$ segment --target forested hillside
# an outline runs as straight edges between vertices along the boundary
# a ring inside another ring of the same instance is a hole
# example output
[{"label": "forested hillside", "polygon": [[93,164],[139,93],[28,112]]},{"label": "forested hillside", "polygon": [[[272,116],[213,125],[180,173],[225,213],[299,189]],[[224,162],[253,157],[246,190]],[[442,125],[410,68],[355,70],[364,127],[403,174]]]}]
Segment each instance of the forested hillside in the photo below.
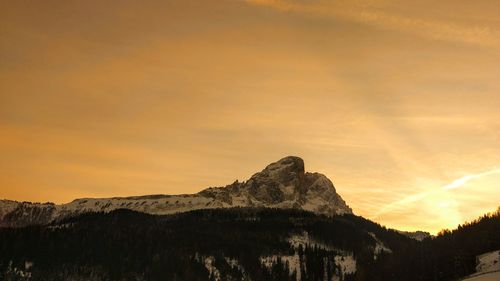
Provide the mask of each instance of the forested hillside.
[{"label": "forested hillside", "polygon": [[329,217],[298,210],[236,208],[224,209],[199,210],[175,215],[157,216],[126,210],[87,214],[44,226],[30,226],[23,228],[0,228],[0,280],[233,280],[384,280],[451,280],[473,273],[476,255],[500,248],[500,217],[498,211],[451,231],[443,232],[435,238],[419,242],[358,216],[348,215]]}]

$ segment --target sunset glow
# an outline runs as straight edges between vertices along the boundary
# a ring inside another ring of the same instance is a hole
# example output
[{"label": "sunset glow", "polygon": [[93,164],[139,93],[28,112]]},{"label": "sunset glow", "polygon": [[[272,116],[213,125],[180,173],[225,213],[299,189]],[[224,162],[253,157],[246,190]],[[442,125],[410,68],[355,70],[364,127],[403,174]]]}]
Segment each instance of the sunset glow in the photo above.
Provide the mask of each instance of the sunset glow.
[{"label": "sunset glow", "polygon": [[435,1],[358,0],[354,1],[299,0],[183,0],[179,1],[1,1],[0,9],[0,199],[64,203],[80,197],[108,197],[150,194],[175,194],[194,193],[211,186],[221,186],[246,179],[269,163],[288,155],[297,155],[304,159],[307,171],[323,173],[333,181],[337,191],[357,214],[398,229],[437,232],[497,209],[500,199],[500,127],[500,2],[455,0]]}]

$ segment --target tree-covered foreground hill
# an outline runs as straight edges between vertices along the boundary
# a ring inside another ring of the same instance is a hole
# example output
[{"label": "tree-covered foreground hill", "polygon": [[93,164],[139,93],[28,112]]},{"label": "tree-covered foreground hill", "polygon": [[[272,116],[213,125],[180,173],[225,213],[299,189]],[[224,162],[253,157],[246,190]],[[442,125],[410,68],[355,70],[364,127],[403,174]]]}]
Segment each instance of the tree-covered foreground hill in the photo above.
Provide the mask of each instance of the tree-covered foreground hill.
[{"label": "tree-covered foreground hill", "polygon": [[498,211],[451,231],[445,231],[436,237],[419,242],[358,216],[348,215],[329,217],[298,210],[240,208],[199,210],[180,214],[161,216],[149,215],[128,210],[118,210],[108,213],[95,213],[83,215],[48,225],[0,229],[0,280],[184,280],[188,281],[203,280],[349,280],[370,281],[455,280],[473,272],[477,255],[500,248],[500,216]]}]

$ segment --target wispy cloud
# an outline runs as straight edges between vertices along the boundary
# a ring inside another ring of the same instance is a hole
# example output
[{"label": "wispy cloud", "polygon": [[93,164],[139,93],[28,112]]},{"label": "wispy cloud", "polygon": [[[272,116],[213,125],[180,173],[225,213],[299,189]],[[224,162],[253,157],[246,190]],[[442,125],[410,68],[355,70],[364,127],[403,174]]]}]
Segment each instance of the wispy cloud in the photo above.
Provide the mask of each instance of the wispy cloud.
[{"label": "wispy cloud", "polygon": [[358,214],[368,217],[379,213],[377,221],[390,227],[435,231],[475,217],[496,207],[500,199],[494,175],[475,180],[466,177],[464,188],[448,190],[441,188],[449,182],[438,180],[454,171],[477,171],[478,167],[495,167],[500,161],[499,63],[500,59],[498,15],[500,1],[442,0],[275,0],[203,1],[191,0],[135,2],[127,1],[118,7],[95,1],[70,1],[54,4],[39,1],[28,6],[13,0],[0,11],[0,60],[0,197],[9,199],[66,202],[80,196],[113,196],[158,193],[174,194],[196,192],[208,186],[224,185],[237,179],[244,180],[270,162],[292,153],[305,158],[307,170],[324,173],[335,183],[337,190]]},{"label": "wispy cloud", "polygon": [[472,24],[449,20],[428,18],[423,15],[398,13],[386,8],[385,1],[319,1],[321,0],[311,1],[273,0],[245,0],[250,4],[270,7],[282,11],[295,13],[324,18],[330,18],[343,20],[370,25],[375,27],[396,30],[421,36],[430,39],[470,44],[487,47],[496,47],[500,46],[499,34],[487,24]]},{"label": "wispy cloud", "polygon": [[487,176],[491,175],[500,174],[500,168],[495,168],[490,170],[475,174],[467,175],[457,179],[448,184],[442,186],[442,189],[438,189],[428,190],[412,194],[405,196],[401,199],[381,206],[377,212],[373,214],[370,218],[375,219],[382,215],[395,210],[395,209],[408,206],[408,204],[412,204],[426,200],[439,203],[435,207],[442,209],[444,207],[446,207],[441,200],[436,200],[436,198],[440,198],[447,197],[445,191],[455,189],[460,187],[472,180],[481,178]]},{"label": "wispy cloud", "polygon": [[500,174],[500,168],[496,168],[491,170],[476,174],[468,175],[467,175],[455,180],[447,185],[443,186],[443,189],[449,190],[458,188],[459,187],[463,185],[472,180],[480,178],[485,176],[497,174]]},{"label": "wispy cloud", "polygon": [[375,219],[384,214],[391,211],[396,208],[402,206],[416,202],[420,201],[424,199],[433,193],[434,192],[425,191],[427,192],[422,192],[410,195],[407,196],[399,200],[392,202],[381,207],[378,212],[377,212],[370,217],[371,219]]}]

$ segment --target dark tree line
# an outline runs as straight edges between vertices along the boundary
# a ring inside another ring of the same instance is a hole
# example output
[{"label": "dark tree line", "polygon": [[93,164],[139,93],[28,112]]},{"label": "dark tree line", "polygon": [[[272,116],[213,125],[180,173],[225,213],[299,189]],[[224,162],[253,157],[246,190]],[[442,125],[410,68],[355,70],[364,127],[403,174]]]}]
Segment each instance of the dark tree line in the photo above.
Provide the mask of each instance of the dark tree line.
[{"label": "dark tree line", "polygon": [[[452,280],[473,273],[476,255],[500,248],[500,216],[498,211],[451,231],[445,231],[435,238],[418,242],[366,219],[351,215],[332,217],[320,216],[305,211],[249,208],[201,210],[166,216],[156,216],[125,210],[118,210],[107,214],[99,213],[86,214],[49,225],[20,228],[0,228],[0,280],[25,280],[14,268],[30,272],[32,280],[183,280],[189,281],[216,280],[215,272],[210,273],[204,263],[204,258],[213,257],[215,267],[223,280],[295,280],[298,273],[304,280],[318,281],[340,274],[340,267],[334,263],[335,251],[310,246],[298,249],[301,262],[299,272],[289,274],[291,264],[279,258],[269,267],[264,266],[259,258],[269,256],[290,256],[297,253],[286,240],[293,234],[299,234],[307,231],[313,239],[340,251],[352,253],[357,263],[356,273],[342,275],[345,281],[355,280],[362,281],[418,280],[441,281]],[[375,260],[373,250],[376,243],[372,233],[393,252],[379,254]],[[226,259],[236,259],[239,266],[232,265]],[[32,262],[33,266],[26,270],[26,262]]]}]

